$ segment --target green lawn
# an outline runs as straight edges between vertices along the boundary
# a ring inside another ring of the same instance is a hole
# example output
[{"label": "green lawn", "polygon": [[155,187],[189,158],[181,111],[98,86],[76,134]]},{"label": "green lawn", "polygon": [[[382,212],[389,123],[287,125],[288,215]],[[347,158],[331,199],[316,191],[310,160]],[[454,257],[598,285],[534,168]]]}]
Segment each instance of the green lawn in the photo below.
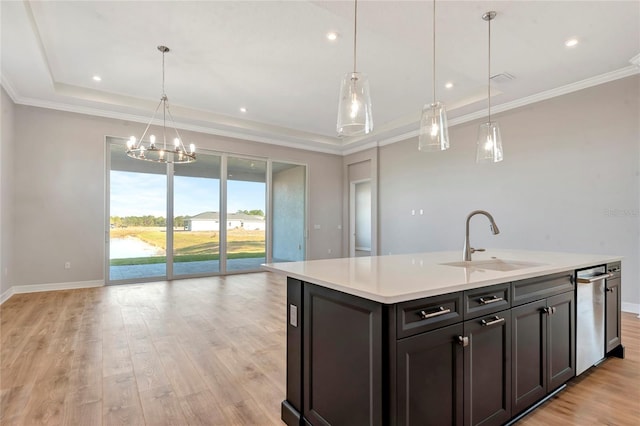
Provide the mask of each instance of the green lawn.
[{"label": "green lawn", "polygon": [[[219,232],[208,231],[192,232],[179,230],[174,233],[174,262],[185,262],[211,260],[219,260],[220,243],[219,238]],[[259,258],[265,256],[265,231],[250,231],[242,229],[234,229],[227,232],[227,259],[250,258]],[[166,251],[166,233],[162,227],[128,227],[111,229],[110,238],[120,238],[133,237]],[[116,259],[111,259],[110,265],[114,266],[166,263],[166,256],[147,257]]]}]

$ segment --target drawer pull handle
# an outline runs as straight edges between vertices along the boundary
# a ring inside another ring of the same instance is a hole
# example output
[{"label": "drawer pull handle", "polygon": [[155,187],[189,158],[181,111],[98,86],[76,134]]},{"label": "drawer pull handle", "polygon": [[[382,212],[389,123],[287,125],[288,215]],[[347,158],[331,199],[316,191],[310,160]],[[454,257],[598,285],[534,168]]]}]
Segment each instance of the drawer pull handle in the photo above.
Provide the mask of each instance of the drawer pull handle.
[{"label": "drawer pull handle", "polygon": [[440,306],[438,310],[430,313],[426,313],[423,309],[419,312],[419,316],[423,319],[428,319],[449,313],[452,311],[448,308],[444,308],[443,306]]},{"label": "drawer pull handle", "polygon": [[483,305],[485,305],[501,301],[504,299],[502,297],[498,297],[494,295],[489,298],[481,297],[479,299],[479,303]]},{"label": "drawer pull handle", "polygon": [[481,322],[483,327],[484,326],[490,326],[500,324],[504,322],[505,322],[505,318],[501,318],[497,316],[496,315],[493,319],[488,321],[484,319]]}]

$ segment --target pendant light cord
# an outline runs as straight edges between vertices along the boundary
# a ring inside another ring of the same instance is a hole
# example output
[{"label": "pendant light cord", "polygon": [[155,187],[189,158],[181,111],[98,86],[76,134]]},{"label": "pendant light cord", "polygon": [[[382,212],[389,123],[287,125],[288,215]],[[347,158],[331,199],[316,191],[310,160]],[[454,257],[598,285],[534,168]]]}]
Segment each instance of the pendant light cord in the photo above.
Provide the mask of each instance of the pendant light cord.
[{"label": "pendant light cord", "polygon": [[165,55],[166,51],[162,49],[162,90],[163,112],[163,144],[165,151],[167,147],[166,132],[166,117],[167,103],[166,105],[167,99],[165,89]]},{"label": "pendant light cord", "polygon": [[433,89],[433,104],[437,103],[436,102],[436,88],[435,84],[436,78],[435,76],[436,72],[436,31],[435,27],[436,23],[435,17],[436,9],[436,0],[434,0],[433,3],[433,73],[432,77]]},{"label": "pendant light cord", "polygon": [[357,0],[355,0],[354,5],[354,35],[353,56],[353,61],[354,65],[353,67],[354,71],[352,72],[356,73],[356,58],[357,36],[357,7],[358,5]]},{"label": "pendant light cord", "polygon": [[488,120],[491,124],[491,88],[490,84],[491,76],[491,22],[492,18],[490,17],[488,20]]}]

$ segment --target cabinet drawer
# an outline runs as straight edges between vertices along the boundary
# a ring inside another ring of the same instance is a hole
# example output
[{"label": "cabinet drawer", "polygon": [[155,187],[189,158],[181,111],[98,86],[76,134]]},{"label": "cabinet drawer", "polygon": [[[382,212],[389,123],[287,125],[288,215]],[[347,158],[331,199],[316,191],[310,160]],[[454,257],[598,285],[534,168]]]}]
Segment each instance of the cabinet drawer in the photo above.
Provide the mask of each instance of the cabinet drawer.
[{"label": "cabinet drawer", "polygon": [[396,305],[397,329],[397,337],[398,339],[410,336],[462,321],[462,312],[463,292],[442,295],[400,303]]},{"label": "cabinet drawer", "polygon": [[474,318],[479,316],[486,315],[506,309],[511,308],[511,282],[497,285],[470,290],[464,292],[464,311],[463,316],[465,320]]},{"label": "cabinet drawer", "polygon": [[512,306],[517,306],[551,296],[574,290],[574,270],[560,273],[549,275],[518,281],[512,283]]}]

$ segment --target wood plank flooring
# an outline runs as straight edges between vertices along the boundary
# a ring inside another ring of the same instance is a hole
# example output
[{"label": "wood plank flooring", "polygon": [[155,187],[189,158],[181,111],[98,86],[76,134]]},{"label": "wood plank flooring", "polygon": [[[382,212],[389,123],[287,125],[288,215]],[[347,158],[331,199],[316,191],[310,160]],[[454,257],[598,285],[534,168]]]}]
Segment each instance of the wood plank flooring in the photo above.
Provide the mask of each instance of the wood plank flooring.
[{"label": "wood plank flooring", "polygon": [[[280,425],[280,402],[285,398],[285,358],[286,289],[284,278],[270,273],[259,273],[155,283],[16,295],[0,306],[0,424],[5,425]],[[630,314],[623,314],[623,341],[627,349],[627,359],[610,359],[571,383],[568,389],[520,422],[524,425],[637,425],[640,414],[640,320]]]}]

